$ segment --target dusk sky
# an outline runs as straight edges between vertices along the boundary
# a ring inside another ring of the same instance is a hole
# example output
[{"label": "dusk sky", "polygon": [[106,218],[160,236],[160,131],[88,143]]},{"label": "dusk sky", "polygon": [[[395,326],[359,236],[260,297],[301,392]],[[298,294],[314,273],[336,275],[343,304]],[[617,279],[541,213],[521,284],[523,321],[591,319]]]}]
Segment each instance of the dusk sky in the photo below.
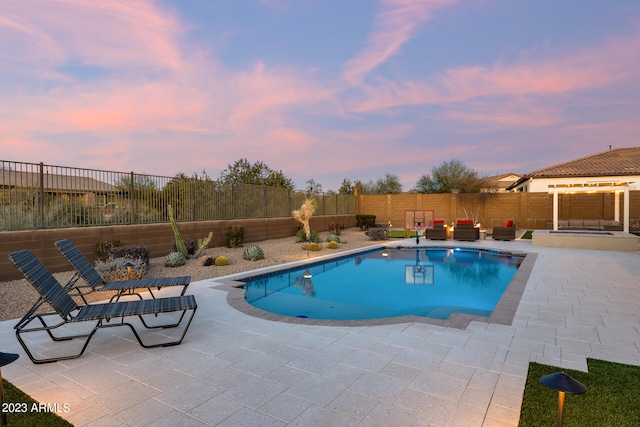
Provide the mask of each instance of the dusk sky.
[{"label": "dusk sky", "polygon": [[414,187],[419,177],[445,161],[458,159],[481,174],[524,173],[613,148],[640,146],[640,2],[636,0],[172,0],[4,0],[0,1],[0,160],[18,161],[169,176],[207,172],[213,179],[236,160],[260,161],[292,178],[299,190],[312,178],[326,190],[337,190],[344,178],[366,182],[384,177],[387,172],[398,176],[405,192]]}]

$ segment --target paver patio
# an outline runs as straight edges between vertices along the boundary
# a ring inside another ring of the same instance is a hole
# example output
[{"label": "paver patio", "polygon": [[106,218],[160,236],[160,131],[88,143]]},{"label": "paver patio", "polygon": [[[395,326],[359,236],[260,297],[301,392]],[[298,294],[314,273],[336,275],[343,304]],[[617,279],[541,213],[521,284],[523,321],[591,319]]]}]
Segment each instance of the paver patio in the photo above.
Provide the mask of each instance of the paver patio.
[{"label": "paver patio", "polygon": [[[99,331],[84,356],[78,359],[43,365],[32,365],[15,338],[13,327],[17,320],[0,322],[1,351],[20,353],[18,361],[3,367],[3,376],[42,403],[69,403],[69,412],[59,414],[77,426],[165,425],[170,426],[288,426],[517,426],[529,361],[565,368],[587,370],[586,357],[640,365],[640,265],[638,252],[623,252],[532,247],[530,240],[503,242],[488,240],[467,244],[459,242],[437,242],[438,247],[444,244],[534,252],[538,255],[512,325],[499,325],[473,321],[465,330],[417,322],[357,327],[305,325],[270,321],[249,316],[229,306],[226,291],[216,287],[220,278],[192,283],[188,291],[196,296],[199,309],[181,346],[147,350],[141,349],[126,327]],[[416,240],[408,239],[404,243],[414,245]]]}]

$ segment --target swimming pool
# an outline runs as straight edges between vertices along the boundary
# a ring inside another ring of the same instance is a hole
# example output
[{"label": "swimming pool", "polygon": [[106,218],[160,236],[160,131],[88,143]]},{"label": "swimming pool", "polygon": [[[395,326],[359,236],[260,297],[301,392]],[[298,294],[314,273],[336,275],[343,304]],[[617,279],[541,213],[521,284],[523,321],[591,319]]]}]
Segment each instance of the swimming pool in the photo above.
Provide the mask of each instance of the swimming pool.
[{"label": "swimming pool", "polygon": [[454,313],[459,313],[477,316],[490,316],[524,259],[526,254],[467,248],[435,247],[406,248],[398,247],[372,250],[357,254],[244,279],[244,299],[253,306],[265,311],[291,317],[332,320],[357,320],[415,316],[436,319],[446,319]]}]

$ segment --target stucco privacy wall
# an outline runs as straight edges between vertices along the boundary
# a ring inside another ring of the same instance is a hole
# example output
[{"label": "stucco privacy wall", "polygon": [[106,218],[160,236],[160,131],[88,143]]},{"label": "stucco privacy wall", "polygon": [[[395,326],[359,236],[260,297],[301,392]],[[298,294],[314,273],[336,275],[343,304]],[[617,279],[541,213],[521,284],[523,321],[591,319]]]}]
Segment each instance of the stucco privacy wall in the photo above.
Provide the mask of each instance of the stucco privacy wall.
[{"label": "stucco privacy wall", "polygon": [[[53,272],[67,271],[71,268],[55,247],[54,242],[61,239],[70,239],[92,263],[95,259],[95,251],[97,242],[120,240],[121,244],[143,244],[149,247],[151,257],[160,257],[168,254],[175,239],[169,223],[158,224],[110,226],[7,232],[0,232],[0,281],[4,281],[22,278],[21,274],[9,260],[8,254],[23,249],[29,249]],[[295,236],[300,224],[292,218],[267,218],[263,219],[244,219],[177,223],[183,239],[204,238],[213,231],[213,239],[208,247],[224,247],[226,232],[230,226],[244,227],[244,243]],[[318,231],[327,231],[330,222],[338,222],[346,228],[356,227],[355,215],[337,215],[335,216],[316,216],[311,219],[311,228]]]},{"label": "stucco privacy wall", "polygon": [[[386,223],[390,220],[394,227],[402,228],[405,209],[434,210],[435,219],[441,219],[450,224],[460,218],[475,217],[478,211],[478,220],[484,227],[491,228],[497,225],[502,225],[508,220],[514,220],[519,228],[536,229],[546,229],[547,224],[553,221],[553,195],[546,193],[519,193],[502,193],[466,195],[446,194],[428,194],[357,195],[357,214],[375,214],[377,223]],[[601,193],[591,194],[559,194],[559,219],[595,219],[614,220],[615,215],[614,193]],[[640,230],[640,191],[630,191],[630,230]],[[620,204],[620,213],[624,208],[624,203],[621,197]]]}]

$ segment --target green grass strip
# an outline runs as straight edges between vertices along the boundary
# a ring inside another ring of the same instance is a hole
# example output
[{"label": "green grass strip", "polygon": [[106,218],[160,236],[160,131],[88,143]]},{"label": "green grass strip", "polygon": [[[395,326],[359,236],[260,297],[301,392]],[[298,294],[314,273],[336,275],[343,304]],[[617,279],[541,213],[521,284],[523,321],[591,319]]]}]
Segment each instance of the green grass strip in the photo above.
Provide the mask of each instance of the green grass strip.
[{"label": "green grass strip", "polygon": [[5,402],[4,409],[6,413],[7,426],[30,427],[36,426],[59,427],[73,427],[73,425],[57,415],[54,411],[64,412],[74,410],[64,403],[66,402],[47,402],[47,404],[42,405],[38,402],[9,382],[3,379],[3,383],[5,398]]},{"label": "green grass strip", "polygon": [[[388,233],[388,238],[405,238],[405,234],[404,230],[389,230]],[[416,232],[415,231],[411,231],[410,237],[414,237],[416,236]]]},{"label": "green grass strip", "polygon": [[521,239],[532,239],[532,236],[533,230],[527,230],[521,237]]},{"label": "green grass strip", "polygon": [[568,427],[582,427],[586,426],[613,427],[640,426],[640,405],[637,394],[640,390],[640,367],[593,359],[587,359],[588,372],[563,369],[531,362],[529,366],[529,370],[524,393],[519,427],[557,426],[558,392],[543,385],[540,381],[541,376],[563,371],[587,387],[586,393],[577,395],[566,393],[563,426]]}]

